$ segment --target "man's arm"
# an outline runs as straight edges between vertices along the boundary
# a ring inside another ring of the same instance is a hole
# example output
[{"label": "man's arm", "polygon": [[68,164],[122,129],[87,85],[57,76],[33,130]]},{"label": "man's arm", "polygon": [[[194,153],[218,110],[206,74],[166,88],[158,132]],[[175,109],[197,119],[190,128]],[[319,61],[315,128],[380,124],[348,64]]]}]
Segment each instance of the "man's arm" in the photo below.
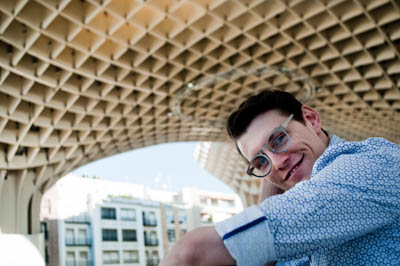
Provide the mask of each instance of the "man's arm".
[{"label": "man's arm", "polygon": [[[274,195],[282,194],[284,191],[277,187],[266,179],[267,178],[263,178],[262,181],[259,197],[258,203],[260,203],[264,201],[266,199]],[[273,266],[275,265],[277,261],[274,261],[264,264],[264,266]]]},{"label": "man's arm", "polygon": [[[236,265],[236,262],[226,248],[221,238],[218,234],[213,226],[209,227],[204,227],[198,228],[188,233],[177,243],[173,247],[162,261],[160,266],[180,265],[184,266],[207,265]],[[263,178],[259,201],[261,202],[267,198],[274,195],[283,193],[284,192]],[[264,264],[267,265],[274,265],[274,261],[270,264]]]},{"label": "man's arm", "polygon": [[226,249],[222,240],[215,230],[213,226],[208,227],[200,227],[184,235],[184,237],[169,250],[167,255],[161,262],[160,266],[191,266],[200,265],[205,266],[210,265],[214,266],[219,265],[236,265],[235,261]]}]

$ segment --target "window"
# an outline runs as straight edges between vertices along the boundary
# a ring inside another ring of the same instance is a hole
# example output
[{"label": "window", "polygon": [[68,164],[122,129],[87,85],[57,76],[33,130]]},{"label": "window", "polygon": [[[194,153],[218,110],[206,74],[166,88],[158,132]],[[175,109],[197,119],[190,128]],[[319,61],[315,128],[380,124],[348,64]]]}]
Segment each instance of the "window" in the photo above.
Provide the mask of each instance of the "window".
[{"label": "window", "polygon": [[150,266],[154,266],[158,265],[160,261],[159,260],[159,256],[157,251],[153,251],[150,256],[148,253],[146,254],[147,260],[147,265]]},{"label": "window", "polygon": [[166,216],[166,222],[169,224],[174,224],[175,222],[173,214],[167,213]]},{"label": "window", "polygon": [[137,241],[137,239],[136,230],[122,230],[123,240],[124,241]]},{"label": "window", "polygon": [[117,230],[115,229],[102,229],[102,240],[105,241],[118,241],[118,239]]},{"label": "window", "polygon": [[171,206],[166,206],[166,222],[170,224],[174,224],[175,220],[174,222],[174,216],[173,207]]},{"label": "window", "polygon": [[75,241],[74,230],[70,228],[68,228],[66,229],[65,244],[68,245],[74,245],[75,243]]},{"label": "window", "polygon": [[49,256],[48,248],[46,245],[45,250],[45,259],[46,265],[50,263]]},{"label": "window", "polygon": [[45,222],[41,222],[41,233],[44,233],[44,236],[45,240],[48,240],[48,236],[47,223]]},{"label": "window", "polygon": [[146,226],[157,226],[157,223],[156,216],[155,212],[147,212],[149,213],[144,212],[142,213],[143,217],[143,225]]},{"label": "window", "polygon": [[121,210],[121,220],[124,221],[136,221],[136,213],[135,209],[131,209],[123,208]]},{"label": "window", "polygon": [[87,230],[85,229],[80,229],[79,228],[78,233],[77,243],[81,245],[87,245],[88,243]]},{"label": "window", "polygon": [[112,220],[116,220],[116,209],[114,208],[101,208],[101,218],[104,219]]},{"label": "window", "polygon": [[149,232],[145,231],[144,230],[144,234],[145,246],[158,246],[158,242],[157,233],[154,231]]},{"label": "window", "polygon": [[81,251],[80,253],[79,251],[79,261],[77,265],[82,266],[89,266],[88,254],[89,253],[85,251]]},{"label": "window", "polygon": [[178,212],[178,220],[180,224],[185,224],[186,222],[186,217],[185,210],[181,209],[179,209]]},{"label": "window", "polygon": [[153,240],[157,240],[157,233],[155,231],[151,231],[150,234],[150,238]]},{"label": "window", "polygon": [[66,255],[66,266],[75,266],[75,253],[73,252],[67,252]]},{"label": "window", "polygon": [[103,251],[103,264],[119,264],[119,252],[117,251]]},{"label": "window", "polygon": [[169,242],[175,242],[175,230],[173,229],[168,229],[168,238]]},{"label": "window", "polygon": [[139,263],[139,258],[138,251],[136,250],[126,250],[124,251],[123,252],[123,263]]}]

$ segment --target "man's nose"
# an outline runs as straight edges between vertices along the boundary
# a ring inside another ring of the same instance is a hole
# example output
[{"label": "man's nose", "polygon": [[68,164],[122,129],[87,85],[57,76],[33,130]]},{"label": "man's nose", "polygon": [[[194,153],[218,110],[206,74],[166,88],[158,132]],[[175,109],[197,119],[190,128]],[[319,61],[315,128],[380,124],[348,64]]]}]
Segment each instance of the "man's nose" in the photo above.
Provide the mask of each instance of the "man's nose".
[{"label": "man's nose", "polygon": [[268,155],[271,161],[273,167],[277,170],[284,170],[290,160],[290,155],[288,152],[276,153],[271,152],[269,155]]}]

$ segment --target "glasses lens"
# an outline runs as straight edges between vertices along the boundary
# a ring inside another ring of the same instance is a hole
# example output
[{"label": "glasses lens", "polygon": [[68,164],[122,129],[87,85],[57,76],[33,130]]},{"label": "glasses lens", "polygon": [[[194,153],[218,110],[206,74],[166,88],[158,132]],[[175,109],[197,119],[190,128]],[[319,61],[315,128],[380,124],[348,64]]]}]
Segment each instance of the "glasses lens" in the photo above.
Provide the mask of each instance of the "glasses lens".
[{"label": "glasses lens", "polygon": [[271,168],[271,163],[269,159],[264,155],[260,155],[262,154],[258,155],[251,161],[252,173],[253,174],[257,176],[266,176],[269,172]]},{"label": "glasses lens", "polygon": [[276,131],[272,133],[268,140],[268,145],[269,149],[273,152],[281,152],[287,149],[287,148],[289,144],[289,138],[288,134],[284,131],[280,129],[281,130],[276,130]]}]

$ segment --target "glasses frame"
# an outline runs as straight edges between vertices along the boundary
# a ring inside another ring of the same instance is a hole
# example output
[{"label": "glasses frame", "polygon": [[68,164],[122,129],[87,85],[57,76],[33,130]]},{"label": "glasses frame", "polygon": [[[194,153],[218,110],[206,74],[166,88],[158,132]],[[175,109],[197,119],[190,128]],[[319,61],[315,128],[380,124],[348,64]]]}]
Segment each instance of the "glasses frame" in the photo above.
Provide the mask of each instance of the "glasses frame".
[{"label": "glasses frame", "polygon": [[[254,176],[258,178],[262,178],[268,176],[272,169],[272,163],[269,157],[264,153],[265,149],[267,149],[272,152],[275,153],[280,153],[284,152],[289,148],[290,144],[290,136],[286,130],[286,128],[291,120],[292,120],[294,116],[292,113],[281,125],[281,126],[276,128],[269,133],[266,139],[266,143],[262,148],[253,158],[249,163],[248,166],[246,173],[251,176]],[[283,150],[279,151],[274,150],[269,147],[268,141],[271,136],[278,131],[281,131],[288,136],[288,141],[286,146]],[[254,168],[251,164],[251,163],[255,158],[260,156],[268,160],[270,166],[266,174],[264,175],[257,175],[253,173]]]}]

